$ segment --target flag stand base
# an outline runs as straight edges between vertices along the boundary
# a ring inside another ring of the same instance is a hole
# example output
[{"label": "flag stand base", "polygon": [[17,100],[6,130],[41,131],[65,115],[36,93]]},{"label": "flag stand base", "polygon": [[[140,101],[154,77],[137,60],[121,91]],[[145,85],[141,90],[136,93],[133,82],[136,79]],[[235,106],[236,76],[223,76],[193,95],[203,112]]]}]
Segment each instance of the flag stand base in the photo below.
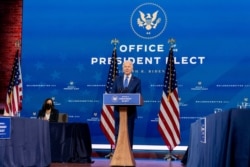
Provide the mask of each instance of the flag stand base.
[{"label": "flag stand base", "polygon": [[174,160],[179,160],[178,156],[175,155],[171,152],[173,151],[168,151],[170,152],[166,155],[165,155],[163,159],[165,160],[176,161]]},{"label": "flag stand base", "polygon": [[112,158],[113,154],[113,152],[108,153],[110,154],[105,155],[105,158],[110,159]]},{"label": "flag stand base", "polygon": [[104,156],[104,157],[108,159],[111,159],[114,153],[113,149],[113,145],[111,145],[110,151],[111,152]]}]

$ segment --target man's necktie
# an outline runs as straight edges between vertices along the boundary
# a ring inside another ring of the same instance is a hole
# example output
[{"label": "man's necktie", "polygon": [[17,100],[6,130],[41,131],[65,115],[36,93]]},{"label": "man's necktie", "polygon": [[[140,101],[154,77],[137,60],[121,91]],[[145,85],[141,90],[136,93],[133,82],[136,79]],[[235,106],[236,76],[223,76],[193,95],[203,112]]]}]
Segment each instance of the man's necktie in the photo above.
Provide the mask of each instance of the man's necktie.
[{"label": "man's necktie", "polygon": [[126,77],[124,83],[124,87],[128,87],[128,77]]}]

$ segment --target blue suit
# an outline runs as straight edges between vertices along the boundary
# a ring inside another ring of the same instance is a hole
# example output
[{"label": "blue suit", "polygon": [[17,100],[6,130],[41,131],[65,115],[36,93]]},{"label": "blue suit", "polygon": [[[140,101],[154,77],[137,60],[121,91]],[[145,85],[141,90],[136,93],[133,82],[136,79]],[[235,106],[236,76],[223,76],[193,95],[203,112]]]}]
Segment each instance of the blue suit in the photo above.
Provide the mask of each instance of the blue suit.
[{"label": "blue suit", "polygon": [[[124,88],[123,84],[123,80],[124,76],[119,76],[115,79],[113,87],[111,91],[111,93],[141,93],[141,80],[138,78],[132,75],[128,85],[128,87]],[[134,123],[137,117],[137,113],[136,106],[129,106],[127,107],[128,123],[128,133],[131,147],[132,149],[133,143]],[[115,106],[115,114],[114,112],[115,118],[115,135],[116,141],[117,141],[119,126],[119,106]]]}]

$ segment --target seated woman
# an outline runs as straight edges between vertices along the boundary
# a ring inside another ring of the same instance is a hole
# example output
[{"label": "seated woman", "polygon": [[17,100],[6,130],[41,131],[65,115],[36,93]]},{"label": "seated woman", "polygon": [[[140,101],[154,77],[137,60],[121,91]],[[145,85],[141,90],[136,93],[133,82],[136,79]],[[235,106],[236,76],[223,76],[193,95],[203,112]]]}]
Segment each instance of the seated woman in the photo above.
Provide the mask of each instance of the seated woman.
[{"label": "seated woman", "polygon": [[58,118],[59,112],[56,108],[55,110],[53,99],[51,98],[46,98],[44,102],[41,109],[40,109],[38,113],[37,118],[50,121],[51,122],[58,122]]}]

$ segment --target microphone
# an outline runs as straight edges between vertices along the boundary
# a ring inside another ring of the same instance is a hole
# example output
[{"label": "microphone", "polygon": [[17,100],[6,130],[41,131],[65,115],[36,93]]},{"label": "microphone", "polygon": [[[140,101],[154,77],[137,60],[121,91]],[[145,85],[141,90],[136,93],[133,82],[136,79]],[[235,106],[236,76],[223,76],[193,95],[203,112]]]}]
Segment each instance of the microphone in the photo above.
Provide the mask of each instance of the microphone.
[{"label": "microphone", "polygon": [[121,87],[118,92],[119,93],[123,93],[123,89]]},{"label": "microphone", "polygon": [[118,92],[121,93],[128,93],[128,87],[124,87],[126,88],[120,88]]},{"label": "microphone", "polygon": [[125,87],[123,91],[123,93],[128,93],[128,87]]}]

